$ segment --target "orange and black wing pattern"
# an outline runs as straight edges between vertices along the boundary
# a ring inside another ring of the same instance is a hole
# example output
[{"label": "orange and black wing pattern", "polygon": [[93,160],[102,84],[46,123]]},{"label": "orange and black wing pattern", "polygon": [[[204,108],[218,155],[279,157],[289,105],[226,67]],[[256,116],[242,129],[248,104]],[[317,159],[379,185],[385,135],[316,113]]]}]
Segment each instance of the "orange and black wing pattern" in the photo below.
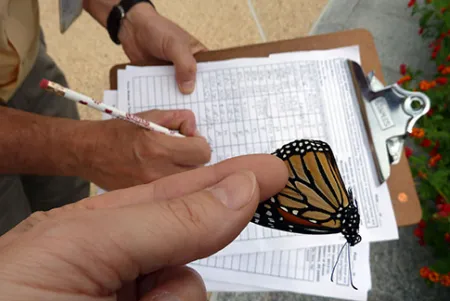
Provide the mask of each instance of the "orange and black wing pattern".
[{"label": "orange and black wing pattern", "polygon": [[259,205],[251,222],[259,225],[275,229],[297,233],[310,234],[322,234],[343,233],[347,240],[352,245],[356,244],[362,239],[358,234],[359,228],[359,213],[351,191],[346,189],[333,153],[329,145],[324,141],[303,139],[294,141],[277,150],[274,154],[283,160],[289,172],[289,179],[284,189]]}]

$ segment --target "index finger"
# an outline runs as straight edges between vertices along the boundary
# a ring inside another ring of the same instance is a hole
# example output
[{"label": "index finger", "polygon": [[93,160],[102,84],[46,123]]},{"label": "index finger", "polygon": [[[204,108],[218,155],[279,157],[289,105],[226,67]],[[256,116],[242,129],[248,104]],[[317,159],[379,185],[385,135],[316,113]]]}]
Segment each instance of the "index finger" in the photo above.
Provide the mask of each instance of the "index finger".
[{"label": "index finger", "polygon": [[102,208],[123,207],[133,204],[146,203],[154,201],[162,201],[176,198],[196,192],[211,186],[219,182],[228,176],[240,170],[251,170],[255,175],[260,186],[261,201],[269,198],[283,189],[287,182],[288,178],[288,172],[282,160],[272,155],[260,154],[258,155],[248,155],[232,158],[210,166],[199,168],[159,179],[151,183],[115,191],[95,197],[82,200],[79,203],[89,208]]}]

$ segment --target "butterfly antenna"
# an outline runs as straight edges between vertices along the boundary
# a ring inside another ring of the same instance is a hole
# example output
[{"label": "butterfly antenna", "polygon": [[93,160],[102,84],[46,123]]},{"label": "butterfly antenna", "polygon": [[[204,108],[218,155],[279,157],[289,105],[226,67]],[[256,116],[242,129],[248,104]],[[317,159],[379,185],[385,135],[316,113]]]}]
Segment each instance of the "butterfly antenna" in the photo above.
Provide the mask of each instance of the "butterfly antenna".
[{"label": "butterfly antenna", "polygon": [[350,256],[350,244],[348,247],[348,262],[349,266],[350,278],[351,285],[355,290],[359,290],[354,286],[353,282],[352,275],[351,263]]},{"label": "butterfly antenna", "polygon": [[336,267],[339,261],[339,259],[344,248],[348,243],[347,241],[341,248],[340,252],[339,253],[336,261],[333,267],[331,275],[331,282],[333,282],[333,278]]}]

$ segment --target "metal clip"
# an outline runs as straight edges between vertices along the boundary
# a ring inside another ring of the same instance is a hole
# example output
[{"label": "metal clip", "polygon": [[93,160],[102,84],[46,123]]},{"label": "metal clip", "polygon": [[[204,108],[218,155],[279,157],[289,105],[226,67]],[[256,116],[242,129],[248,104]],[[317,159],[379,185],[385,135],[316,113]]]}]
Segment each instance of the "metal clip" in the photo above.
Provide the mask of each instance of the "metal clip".
[{"label": "metal clip", "polygon": [[352,61],[348,61],[366,130],[368,134],[368,138],[380,183],[384,182],[390,177],[390,164],[396,164],[400,161],[405,139],[409,133],[411,133],[415,123],[430,110],[430,100],[424,93],[407,91],[396,84],[385,86],[378,80],[372,71],[366,78],[360,65]]}]

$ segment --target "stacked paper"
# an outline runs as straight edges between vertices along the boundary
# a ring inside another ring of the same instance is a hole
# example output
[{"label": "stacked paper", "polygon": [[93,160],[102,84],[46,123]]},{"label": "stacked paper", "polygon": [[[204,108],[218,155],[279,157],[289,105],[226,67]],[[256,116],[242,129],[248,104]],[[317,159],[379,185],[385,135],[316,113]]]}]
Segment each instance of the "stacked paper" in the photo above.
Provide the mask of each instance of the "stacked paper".
[{"label": "stacked paper", "polygon": [[[354,300],[366,300],[371,284],[369,257],[369,242],[399,239],[391,201],[386,184],[378,186],[375,171],[357,102],[352,87],[350,74],[345,61],[350,59],[359,63],[360,59],[358,46],[329,50],[275,54],[265,58],[248,58],[198,64],[197,85],[193,95],[183,95],[177,89],[173,66],[143,67],[128,66],[125,70],[118,70],[118,91],[105,91],[104,101],[130,113],[154,109],[190,109],[195,113],[199,130],[207,139],[213,149],[211,164],[236,156],[254,153],[270,153],[290,141],[301,138],[322,139],[332,146],[347,187],[352,187],[360,209],[362,242],[349,250],[345,246],[334,273],[334,283],[330,280],[332,269],[345,242],[341,234],[325,235],[303,235],[284,232],[249,224],[231,244],[213,256],[190,263],[191,267],[195,268],[204,278],[209,291],[287,291]],[[350,285],[350,276],[358,289],[354,290]]]}]

